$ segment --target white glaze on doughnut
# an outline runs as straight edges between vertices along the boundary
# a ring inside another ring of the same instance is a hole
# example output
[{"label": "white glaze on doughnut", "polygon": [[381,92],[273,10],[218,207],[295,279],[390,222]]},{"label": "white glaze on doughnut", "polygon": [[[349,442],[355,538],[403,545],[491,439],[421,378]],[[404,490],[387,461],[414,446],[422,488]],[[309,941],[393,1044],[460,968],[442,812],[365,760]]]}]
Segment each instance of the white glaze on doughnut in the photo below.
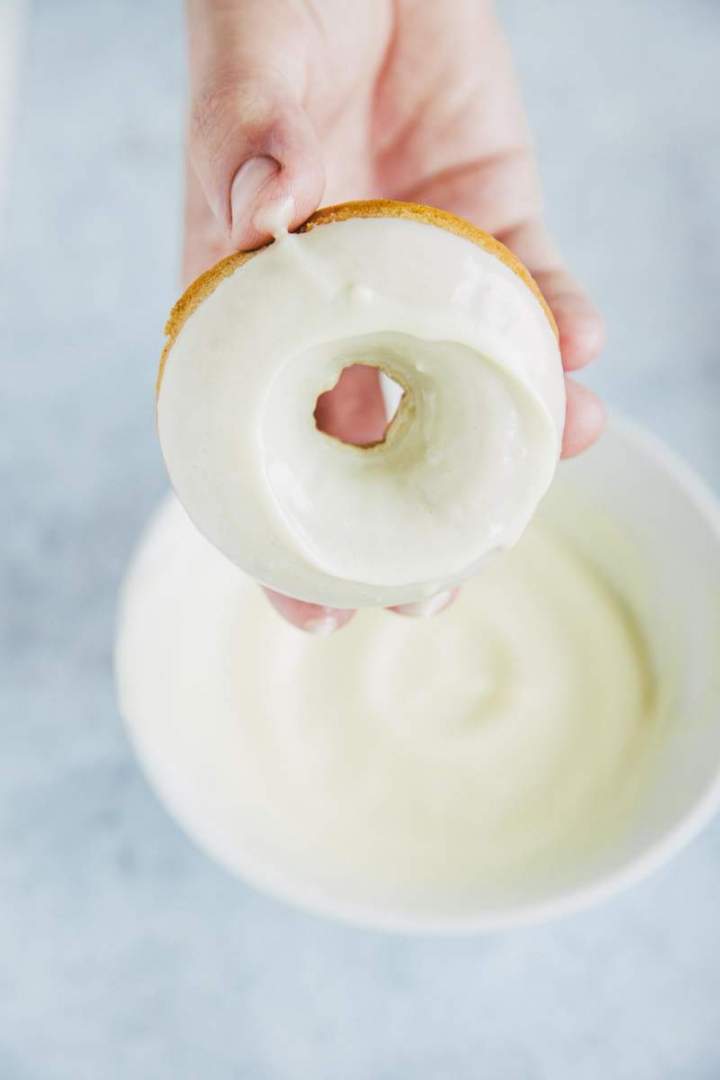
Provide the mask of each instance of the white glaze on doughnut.
[{"label": "white glaze on doughnut", "polygon": [[[322,226],[304,234],[282,235],[282,207],[261,224],[282,238],[223,280],[188,318],[170,352],[158,401],[158,430],[173,485],[196,524],[207,537],[254,578],[292,596],[341,607],[404,603],[421,599],[473,574],[488,553],[516,542],[550,483],[558,460],[564,417],[564,389],[557,341],[536,296],[500,260],[464,238],[428,224],[396,218],[353,219]],[[345,365],[360,362],[379,366],[407,388],[405,400],[385,442],[370,450],[348,446],[316,430],[313,414],[317,396],[334,385]]]},{"label": "white glaze on doughnut", "polygon": [[280,199],[276,200],[261,207],[256,211],[253,217],[253,226],[260,234],[272,236],[277,242],[287,236],[289,227],[295,211],[295,201],[292,195],[288,195]]}]

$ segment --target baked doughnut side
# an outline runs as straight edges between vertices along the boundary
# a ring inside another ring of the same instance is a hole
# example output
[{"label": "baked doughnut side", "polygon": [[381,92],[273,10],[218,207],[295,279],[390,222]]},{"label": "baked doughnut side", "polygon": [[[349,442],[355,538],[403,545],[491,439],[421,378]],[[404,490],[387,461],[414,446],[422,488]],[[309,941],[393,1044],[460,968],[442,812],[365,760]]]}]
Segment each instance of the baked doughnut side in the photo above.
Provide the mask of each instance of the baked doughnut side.
[{"label": "baked doughnut side", "polygon": [[159,394],[166,363],[170,351],[188,317],[214,291],[221,281],[232,275],[234,271],[252,258],[261,248],[248,252],[237,252],[225,257],[205,271],[190,284],[171,309],[164,328],[166,341],[161,354],[156,382],[156,399]]}]

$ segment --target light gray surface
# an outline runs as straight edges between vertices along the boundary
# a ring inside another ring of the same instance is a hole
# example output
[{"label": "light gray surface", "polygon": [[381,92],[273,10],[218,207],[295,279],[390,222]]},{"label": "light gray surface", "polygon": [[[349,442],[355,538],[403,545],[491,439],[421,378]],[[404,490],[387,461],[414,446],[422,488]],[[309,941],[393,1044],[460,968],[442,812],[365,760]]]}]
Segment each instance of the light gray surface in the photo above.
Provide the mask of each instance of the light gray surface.
[{"label": "light gray surface", "polygon": [[[344,929],[271,902],[228,877],[194,850],[150,794],[127,747],[114,703],[111,656],[116,591],[135,538],[165,484],[153,430],[152,383],[163,317],[174,292],[178,242],[182,72],[180,14],[175,3],[44,1],[32,10],[0,276],[3,669],[0,762],[0,1080],[406,1080],[709,1080],[720,1075],[720,916],[720,824],[716,823],[666,870],[603,908],[544,928],[467,940],[409,940]],[[716,487],[720,486],[720,306],[720,153],[716,103],[720,98],[720,5],[712,1],[508,0],[502,5],[519,59],[546,180],[548,210],[568,255],[603,304],[611,329],[607,356],[590,380],[683,453]]]}]

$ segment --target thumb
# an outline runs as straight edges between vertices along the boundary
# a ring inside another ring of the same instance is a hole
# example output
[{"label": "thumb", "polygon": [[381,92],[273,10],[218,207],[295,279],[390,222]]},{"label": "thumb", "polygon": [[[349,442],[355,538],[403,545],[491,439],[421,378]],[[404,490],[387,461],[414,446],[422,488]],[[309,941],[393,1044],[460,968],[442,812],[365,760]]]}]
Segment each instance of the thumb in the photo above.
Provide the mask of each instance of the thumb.
[{"label": "thumb", "polygon": [[[252,46],[249,29],[239,50],[236,36],[225,42],[221,35],[205,35],[204,46],[193,54],[191,26],[191,68],[193,85],[189,142],[190,158],[208,203],[233,248],[250,249],[268,240],[268,230],[259,211],[271,204],[291,199],[289,226],[294,227],[305,221],[321,202],[324,185],[324,173],[319,141],[301,100],[301,86],[297,64],[288,74],[279,74],[275,63]],[[273,51],[283,48],[282,40],[271,39]],[[252,51],[252,61],[248,63],[247,51]]]}]

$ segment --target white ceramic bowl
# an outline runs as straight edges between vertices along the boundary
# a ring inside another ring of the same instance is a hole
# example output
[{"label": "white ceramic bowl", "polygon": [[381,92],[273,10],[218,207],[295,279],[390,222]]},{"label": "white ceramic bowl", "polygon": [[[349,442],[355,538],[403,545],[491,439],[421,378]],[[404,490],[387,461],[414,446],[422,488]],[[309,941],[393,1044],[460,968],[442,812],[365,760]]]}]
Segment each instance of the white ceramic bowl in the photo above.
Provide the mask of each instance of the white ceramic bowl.
[{"label": "white ceramic bowl", "polygon": [[[250,852],[227,851],[208,843],[206,825],[194,819],[177,793],[177,778],[146,762],[150,779],[169,809],[206,850],[253,884],[299,905],[352,923],[403,932],[477,932],[544,920],[594,904],[650,873],[692,838],[711,816],[720,801],[720,506],[694,474],[659,442],[627,422],[615,419],[596,447],[563,467],[540,513],[555,519],[581,549],[586,549],[629,602],[643,629],[656,669],[664,672],[672,689],[672,701],[652,767],[652,781],[644,785],[629,819],[615,841],[558,886],[549,885],[541,897],[536,888],[500,908],[484,904],[481,897],[463,912],[414,910],[401,902],[356,903],[299,874]],[[599,543],[595,526],[606,517],[618,526]],[[143,761],[143,740],[129,718],[130,733]],[[121,632],[118,659],[122,684],[124,650]],[[137,557],[141,559],[152,539],[153,526]]]}]

